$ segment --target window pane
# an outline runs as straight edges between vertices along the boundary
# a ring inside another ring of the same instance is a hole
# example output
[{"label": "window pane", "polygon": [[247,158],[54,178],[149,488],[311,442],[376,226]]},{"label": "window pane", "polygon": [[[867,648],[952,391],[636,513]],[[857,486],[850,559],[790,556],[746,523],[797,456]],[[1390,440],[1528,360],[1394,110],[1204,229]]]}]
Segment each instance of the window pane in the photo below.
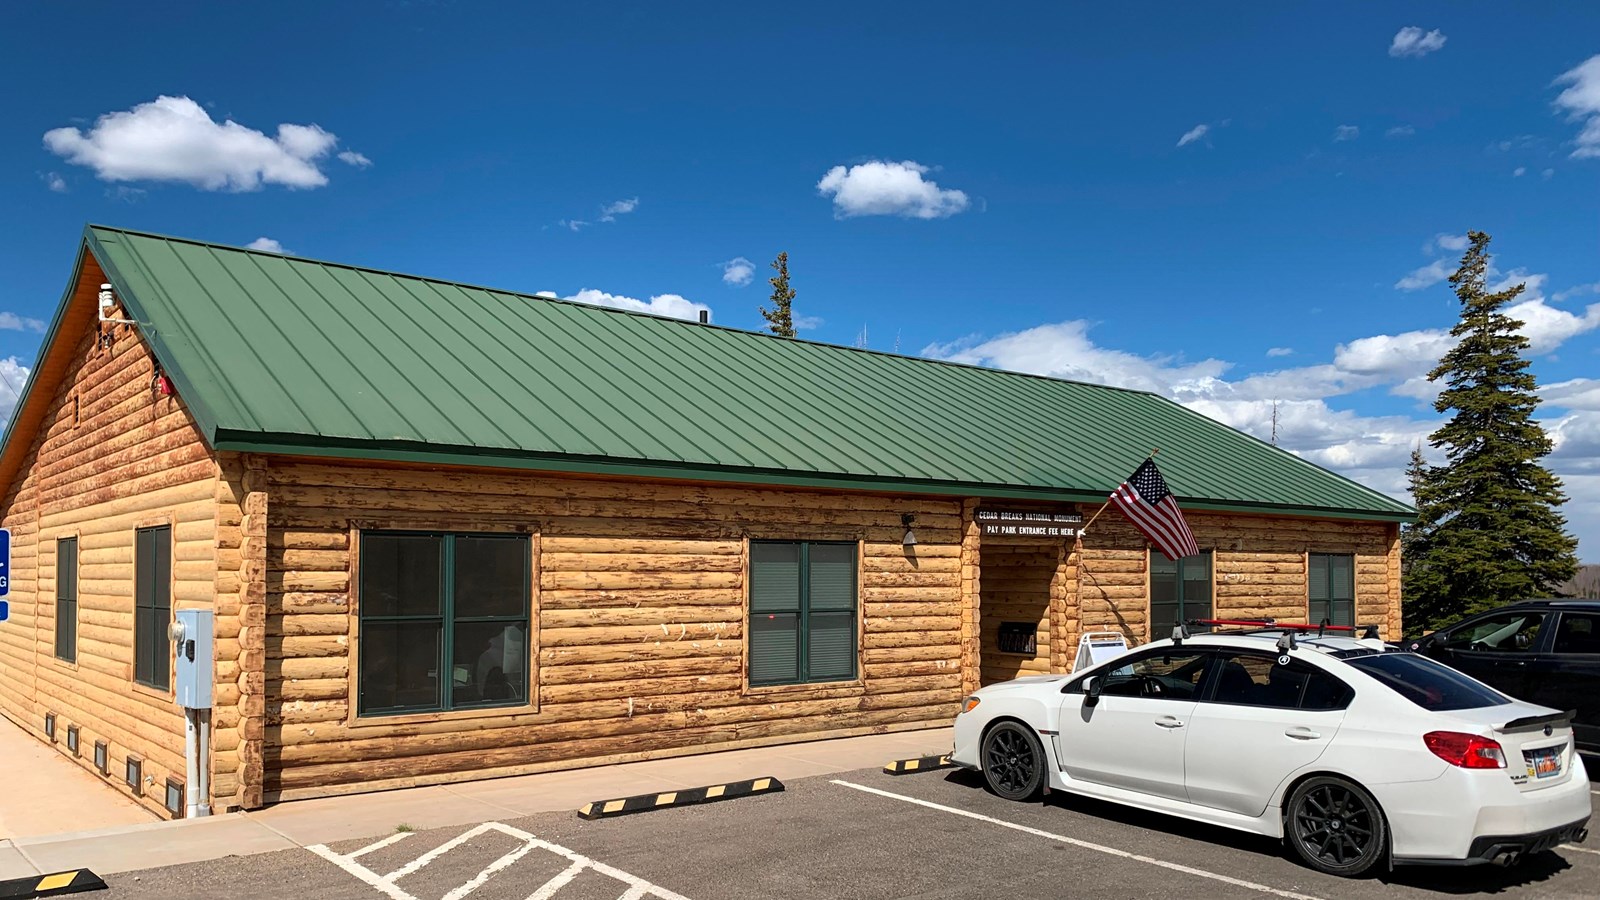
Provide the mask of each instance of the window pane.
[{"label": "window pane", "polygon": [[1408,653],[1382,653],[1346,659],[1348,664],[1364,671],[1418,706],[1431,711],[1444,711],[1482,708],[1508,704],[1510,699],[1465,675],[1427,658]]},{"label": "window pane", "polygon": [[75,661],[76,654],[77,576],[77,539],[61,539],[57,543],[55,653],[57,657],[70,662]]},{"label": "window pane", "polygon": [[518,704],[526,702],[528,685],[527,668],[528,645],[526,621],[511,623],[478,622],[458,624],[454,626],[452,706]]},{"label": "window pane", "polygon": [[752,616],[749,638],[749,680],[752,685],[797,681],[799,677],[797,614],[765,613]]},{"label": "window pane", "polygon": [[435,536],[369,534],[363,536],[360,549],[360,581],[359,602],[361,616],[424,616],[439,615],[441,607],[441,539]]},{"label": "window pane", "polygon": [[1329,611],[1329,606],[1328,601],[1313,599],[1308,603],[1308,621],[1312,624],[1319,624],[1325,619],[1329,619],[1330,624],[1337,624],[1332,621]]},{"label": "window pane", "polygon": [[[1328,588],[1329,584],[1328,561],[1329,557],[1325,554],[1318,554],[1314,553],[1309,555],[1308,562],[1308,597],[1314,604],[1318,601],[1326,601],[1329,595]],[[1320,617],[1313,615],[1311,621],[1316,622],[1320,621]]]},{"label": "window pane", "polygon": [[454,539],[453,577],[454,581],[453,607],[455,619],[500,616],[524,616],[529,601],[528,574],[528,539],[521,537],[501,537],[459,536]]},{"label": "window pane", "polygon": [[750,546],[750,606],[752,611],[798,611],[800,604],[800,563],[801,545],[797,543],[752,542]]},{"label": "window pane", "polygon": [[1311,674],[1303,694],[1300,708],[1307,710],[1330,710],[1346,708],[1354,695],[1354,690],[1334,676],[1319,670]]},{"label": "window pane", "polygon": [[154,610],[148,607],[140,607],[135,609],[135,680],[149,685],[154,679],[153,643],[144,637],[154,628]]},{"label": "window pane", "polygon": [[139,529],[136,534],[135,581],[135,680],[164,690],[170,686],[170,644],[167,637],[167,627],[171,618],[171,529],[167,526]]},{"label": "window pane", "polygon": [[439,679],[441,627],[438,623],[405,622],[401,623],[363,623],[359,634],[359,683],[361,712],[401,709],[439,709],[442,705]]},{"label": "window pane", "polygon": [[1330,624],[1350,626],[1354,625],[1354,601],[1347,599],[1330,601]]},{"label": "window pane", "polygon": [[1544,619],[1543,613],[1526,612],[1497,615],[1460,629],[1450,634],[1446,645],[1454,649],[1478,652],[1529,652],[1537,645],[1538,635]]},{"label": "window pane", "polygon": [[848,679],[855,675],[856,644],[855,635],[856,616],[853,610],[848,612],[811,612],[809,619],[810,625],[808,651],[809,681]]},{"label": "window pane", "polygon": [[1127,696],[1141,696],[1165,699],[1197,699],[1196,690],[1206,667],[1207,658],[1199,653],[1186,652],[1180,653],[1166,652],[1143,657],[1114,669],[1104,677],[1102,693]]},{"label": "window pane", "polygon": [[1178,568],[1178,562],[1168,559],[1165,555],[1158,552],[1151,552],[1149,556],[1152,581],[1156,580],[1155,576],[1161,576],[1175,581]]},{"label": "window pane", "polygon": [[[856,606],[856,544],[809,544],[809,606],[810,610],[854,610]],[[813,617],[813,631],[816,626]]]},{"label": "window pane", "polygon": [[1354,557],[1349,555],[1329,556],[1328,563],[1330,578],[1330,594],[1333,599],[1354,599]]},{"label": "window pane", "polygon": [[1571,613],[1562,613],[1553,652],[1579,654],[1600,655],[1600,616]]},{"label": "window pane", "polygon": [[1185,620],[1211,618],[1211,557],[1209,552],[1182,559],[1182,615]]}]

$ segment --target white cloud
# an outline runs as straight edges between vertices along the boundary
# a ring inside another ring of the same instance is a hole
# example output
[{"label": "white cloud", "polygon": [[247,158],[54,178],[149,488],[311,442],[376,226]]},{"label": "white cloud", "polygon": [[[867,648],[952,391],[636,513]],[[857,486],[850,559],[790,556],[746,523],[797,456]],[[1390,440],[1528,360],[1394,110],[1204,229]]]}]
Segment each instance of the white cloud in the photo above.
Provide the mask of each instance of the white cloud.
[{"label": "white cloud", "polygon": [[1282,357],[1292,355],[1294,351],[1293,348],[1285,347],[1271,347],[1266,352],[1266,356],[1271,357]]},{"label": "white cloud", "polygon": [[1446,280],[1455,270],[1455,266],[1444,259],[1433,261],[1427,265],[1414,270],[1397,281],[1394,286],[1398,290],[1411,291],[1423,289]]},{"label": "white cloud", "polygon": [[1569,121],[1584,122],[1583,126],[1575,141],[1576,147],[1570,155],[1574,158],[1587,158],[1600,157],[1600,53],[1556,78],[1554,84],[1567,86],[1554,102],[1557,107],[1567,112]]},{"label": "white cloud", "polygon": [[91,168],[101,180],[116,182],[149,180],[186,183],[207,190],[252,191],[270,183],[295,188],[316,188],[328,182],[318,163],[337,145],[337,137],[316,125],[279,124],[275,138],[227,119],[219,124],[197,103],[186,96],[160,96],[154,101],[100,116],[87,131],[72,127],[55,128],[44,135],[45,146],[69,162]]},{"label": "white cloud", "polygon": [[362,153],[347,150],[337,154],[337,158],[341,161],[358,168],[365,168],[369,167],[373,164],[371,160]]},{"label": "white cloud", "polygon": [[1539,393],[1541,398],[1547,405],[1570,410],[1583,410],[1600,412],[1600,379],[1592,378],[1578,378],[1541,386]]},{"label": "white cloud", "polygon": [[875,160],[846,168],[842,165],[831,168],[817,184],[818,193],[832,198],[835,218],[877,215],[891,215],[909,218],[932,219],[947,217],[965,210],[969,204],[968,196],[960,190],[940,188],[936,182],[923,178],[932,169],[913,161],[896,162]]},{"label": "white cloud", "polygon": [[40,176],[51,192],[64,193],[68,191],[68,185],[61,175],[52,171]]},{"label": "white cloud", "polygon": [[280,242],[273,238],[262,236],[252,241],[246,245],[248,249],[278,254],[287,253]]},{"label": "white cloud", "polygon": [[639,204],[639,197],[619,200],[602,206],[599,221],[604,222],[614,222],[617,216],[633,212]]},{"label": "white cloud", "polygon": [[1443,48],[1448,38],[1438,29],[1424,32],[1422,28],[1414,26],[1407,26],[1399,30],[1394,36],[1388,52],[1391,57],[1420,57]]},{"label": "white cloud", "polygon": [[1411,136],[1415,134],[1415,127],[1407,124],[1390,127],[1385,133],[1386,137],[1390,138]]},{"label": "white cloud", "polygon": [[1335,130],[1333,139],[1336,142],[1348,141],[1358,139],[1360,132],[1359,127],[1354,125],[1338,125]]},{"label": "white cloud", "polygon": [[823,318],[816,316],[798,315],[794,315],[792,321],[796,330],[814,330],[821,327],[824,323]]},{"label": "white cloud", "polygon": [[1512,177],[1515,178],[1520,178],[1527,172],[1526,167],[1518,166],[1513,170]]},{"label": "white cloud", "polygon": [[1548,180],[1555,174],[1555,170],[1552,168],[1547,168],[1541,171],[1541,177],[1546,180]]},{"label": "white cloud", "polygon": [[1600,282],[1585,284],[1581,284],[1553,294],[1553,299],[1559,303],[1573,297],[1591,294],[1600,294]]},{"label": "white cloud", "polygon": [[1464,234],[1457,235],[1446,233],[1438,233],[1424,245],[1423,253],[1430,254],[1436,249],[1443,251],[1464,252],[1470,245],[1470,238]]},{"label": "white cloud", "polygon": [[13,414],[21,392],[26,384],[31,370],[14,355],[0,361],[0,422],[8,422]]},{"label": "white cloud", "polygon": [[1115,385],[1165,393],[1177,386],[1200,384],[1220,377],[1230,365],[1214,358],[1190,364],[1169,357],[1145,357],[1097,346],[1088,336],[1089,321],[1076,320],[1038,326],[1023,331],[981,340],[975,336],[944,344],[933,344],[923,349],[922,355],[975,365],[987,365],[1075,380]]},{"label": "white cloud", "polygon": [[734,286],[744,286],[752,282],[755,269],[754,264],[749,260],[741,256],[721,263],[723,270],[722,280],[727,284]]},{"label": "white cloud", "polygon": [[1177,143],[1176,147],[1182,147],[1190,143],[1200,140],[1206,136],[1210,129],[1209,124],[1198,124],[1182,135]]},{"label": "white cloud", "polygon": [[677,294],[665,294],[652,296],[647,302],[621,295],[614,295],[593,289],[586,288],[564,299],[582,303],[632,311],[649,313],[661,316],[697,321],[701,311],[710,312],[710,307],[689,300]]},{"label": "white cloud", "polygon": [[40,333],[44,332],[46,325],[44,321],[34,318],[22,317],[10,312],[0,312],[0,330],[30,331]]}]

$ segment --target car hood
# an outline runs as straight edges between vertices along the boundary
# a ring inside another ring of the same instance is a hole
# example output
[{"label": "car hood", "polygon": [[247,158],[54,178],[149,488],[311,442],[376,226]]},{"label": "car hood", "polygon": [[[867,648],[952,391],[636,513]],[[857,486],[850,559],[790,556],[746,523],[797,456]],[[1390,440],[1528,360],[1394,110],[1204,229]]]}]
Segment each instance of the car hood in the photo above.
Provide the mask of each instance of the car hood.
[{"label": "car hood", "polygon": [[1074,676],[1068,674],[1043,675],[1028,676],[986,686],[975,692],[974,696],[988,696],[1018,690],[1022,690],[1039,685],[1062,684]]}]

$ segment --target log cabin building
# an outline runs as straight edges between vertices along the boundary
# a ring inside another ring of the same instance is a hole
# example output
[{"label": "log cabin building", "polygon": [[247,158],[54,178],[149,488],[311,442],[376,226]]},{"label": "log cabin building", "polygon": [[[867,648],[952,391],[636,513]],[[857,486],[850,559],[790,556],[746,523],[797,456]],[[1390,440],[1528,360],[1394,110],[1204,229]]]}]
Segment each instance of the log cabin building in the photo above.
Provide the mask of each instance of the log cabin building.
[{"label": "log cabin building", "polygon": [[[215,625],[210,794],[217,809],[258,807],[275,801],[948,724],[966,691],[1023,674],[1067,671],[1085,630],[1119,630],[1133,643],[1167,635],[1176,620],[1213,614],[1376,622],[1387,637],[1400,635],[1399,527],[1411,508],[1156,395],[818,343],[92,225],[0,452],[0,523],[12,533],[11,620],[0,623],[0,713],[164,815],[161,785],[184,778],[184,718],[174,701],[169,623],[176,608],[212,609]],[[1173,564],[1110,510],[1079,538],[1076,531],[1153,447],[1203,552]]]}]

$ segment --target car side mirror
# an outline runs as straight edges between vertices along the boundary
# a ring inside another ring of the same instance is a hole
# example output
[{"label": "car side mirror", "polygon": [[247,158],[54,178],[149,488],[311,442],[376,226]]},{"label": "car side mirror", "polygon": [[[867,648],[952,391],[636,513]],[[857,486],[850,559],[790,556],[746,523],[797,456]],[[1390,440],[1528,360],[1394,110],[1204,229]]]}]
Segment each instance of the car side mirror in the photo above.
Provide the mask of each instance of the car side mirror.
[{"label": "car side mirror", "polygon": [[1086,681],[1084,706],[1093,706],[1098,703],[1103,689],[1103,680],[1101,676],[1092,676]]}]

